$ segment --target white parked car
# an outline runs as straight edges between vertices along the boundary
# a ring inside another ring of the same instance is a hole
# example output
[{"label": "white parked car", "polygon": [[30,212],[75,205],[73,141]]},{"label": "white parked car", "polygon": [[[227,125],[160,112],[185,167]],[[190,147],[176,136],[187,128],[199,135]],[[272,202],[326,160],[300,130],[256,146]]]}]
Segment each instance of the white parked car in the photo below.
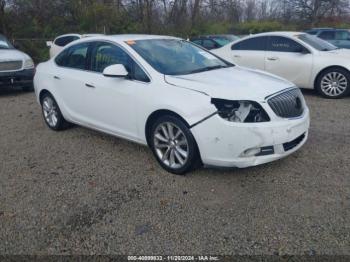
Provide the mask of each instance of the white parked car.
[{"label": "white parked car", "polygon": [[55,58],[38,66],[34,82],[37,99],[41,106],[45,122],[52,130],[63,130],[69,122],[97,130],[149,146],[162,167],[175,174],[183,174],[202,164],[212,166],[235,167],[242,168],[262,164],[285,157],[301,148],[307,139],[309,126],[309,110],[299,89],[290,82],[266,73],[245,69],[222,60],[205,50],[191,43],[177,38],[161,36],[123,35],[97,37],[79,40],[69,45]]},{"label": "white parked car", "polygon": [[47,45],[50,49],[50,58],[54,57],[55,56],[67,45],[74,41],[78,40],[82,38],[97,36],[100,36],[100,34],[66,34],[64,35],[58,36],[54,41],[50,41],[46,42]]},{"label": "white parked car", "polygon": [[321,39],[305,33],[293,32],[273,32],[254,35],[235,42],[232,44],[212,52],[229,61],[247,67],[266,71],[284,78],[292,82],[300,88],[315,89],[323,96],[329,98],[340,98],[350,94],[350,50],[340,49]]}]

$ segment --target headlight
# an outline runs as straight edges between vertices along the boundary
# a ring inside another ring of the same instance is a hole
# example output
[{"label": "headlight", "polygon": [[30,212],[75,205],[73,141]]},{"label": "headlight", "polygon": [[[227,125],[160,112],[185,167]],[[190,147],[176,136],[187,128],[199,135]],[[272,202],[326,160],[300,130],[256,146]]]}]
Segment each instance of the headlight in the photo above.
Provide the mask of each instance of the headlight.
[{"label": "headlight", "polygon": [[251,101],[234,101],[219,99],[212,99],[212,104],[214,104],[218,110],[219,116],[226,120],[231,122],[246,123],[250,123],[269,122],[270,118],[262,107],[257,102]]},{"label": "headlight", "polygon": [[34,68],[34,64],[33,60],[29,58],[28,60],[27,58],[24,62],[24,69],[30,69]]}]

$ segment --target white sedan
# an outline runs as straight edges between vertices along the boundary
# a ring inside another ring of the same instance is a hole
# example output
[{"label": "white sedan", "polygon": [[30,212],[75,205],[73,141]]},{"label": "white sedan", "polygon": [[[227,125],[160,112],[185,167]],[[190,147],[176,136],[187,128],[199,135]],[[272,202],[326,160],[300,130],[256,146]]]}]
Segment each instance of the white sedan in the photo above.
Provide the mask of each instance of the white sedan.
[{"label": "white sedan", "polygon": [[340,49],[321,39],[305,33],[291,32],[277,32],[273,33],[266,33],[254,35],[235,42],[232,44],[213,51],[214,53],[228,61],[247,67],[266,71],[284,78],[292,82],[300,88],[315,89],[323,96],[327,98],[342,98],[350,93],[350,50],[344,49]]},{"label": "white sedan", "polygon": [[38,101],[42,107],[44,119],[49,128],[56,130],[62,130],[72,123],[87,127],[149,146],[162,167],[168,171],[177,174],[183,174],[203,164],[211,166],[236,167],[242,168],[262,164],[285,157],[301,148],[307,139],[309,126],[309,110],[299,89],[289,82],[266,73],[254,71],[235,66],[182,39],[160,36],[122,35],[97,37],[79,40],[66,47],[58,56],[38,66],[35,77],[35,89]]}]

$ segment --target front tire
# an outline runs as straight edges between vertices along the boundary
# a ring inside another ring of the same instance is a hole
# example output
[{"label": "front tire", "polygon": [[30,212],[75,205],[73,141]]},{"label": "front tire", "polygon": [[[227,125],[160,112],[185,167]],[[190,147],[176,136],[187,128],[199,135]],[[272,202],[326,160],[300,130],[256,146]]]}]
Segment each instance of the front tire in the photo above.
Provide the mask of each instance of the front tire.
[{"label": "front tire", "polygon": [[184,122],[175,116],[162,116],[152,125],[150,141],[151,148],[159,164],[168,172],[178,175],[183,175],[197,168],[201,164],[198,147],[195,140],[191,132]]},{"label": "front tire", "polygon": [[45,94],[44,94],[41,100],[42,112],[44,119],[45,122],[49,128],[55,131],[60,131],[66,129],[69,125],[69,123],[65,120],[57,103],[51,94],[47,93]]},{"label": "front tire", "polygon": [[337,99],[342,98],[346,96],[350,93],[350,74],[347,70],[340,68],[331,68],[321,73],[317,80],[316,87],[317,90],[323,97],[331,99]]}]

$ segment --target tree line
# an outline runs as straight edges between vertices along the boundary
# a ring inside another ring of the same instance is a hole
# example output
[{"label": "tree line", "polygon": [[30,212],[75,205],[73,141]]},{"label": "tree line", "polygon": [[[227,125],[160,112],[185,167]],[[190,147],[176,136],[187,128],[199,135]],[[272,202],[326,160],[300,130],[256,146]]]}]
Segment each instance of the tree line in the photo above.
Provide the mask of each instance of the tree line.
[{"label": "tree line", "polygon": [[202,34],[218,34],[227,33],[246,34],[277,30],[302,30],[309,27],[322,26],[332,26],[350,28],[350,0],[0,0],[0,31],[12,39],[33,38],[50,39],[60,34],[73,32],[82,33],[104,33],[109,34],[132,33],[162,34],[186,37]]}]

